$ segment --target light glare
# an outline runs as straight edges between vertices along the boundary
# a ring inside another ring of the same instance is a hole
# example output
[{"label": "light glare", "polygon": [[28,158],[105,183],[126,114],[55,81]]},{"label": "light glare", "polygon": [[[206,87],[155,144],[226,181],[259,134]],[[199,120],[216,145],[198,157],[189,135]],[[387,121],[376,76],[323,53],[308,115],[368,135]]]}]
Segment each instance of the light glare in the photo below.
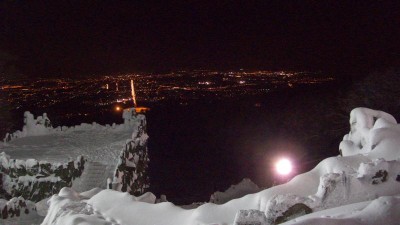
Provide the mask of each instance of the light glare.
[{"label": "light glare", "polygon": [[276,170],[278,174],[283,175],[288,175],[292,170],[292,164],[289,159],[283,158],[285,159],[280,159],[276,164]]}]

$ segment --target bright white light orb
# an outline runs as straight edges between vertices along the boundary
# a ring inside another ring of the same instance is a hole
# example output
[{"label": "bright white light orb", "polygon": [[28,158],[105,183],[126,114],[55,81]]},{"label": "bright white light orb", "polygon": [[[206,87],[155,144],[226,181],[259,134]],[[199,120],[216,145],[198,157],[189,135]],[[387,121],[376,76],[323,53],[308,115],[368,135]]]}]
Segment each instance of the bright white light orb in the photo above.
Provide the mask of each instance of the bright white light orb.
[{"label": "bright white light orb", "polygon": [[276,164],[276,170],[278,174],[283,175],[288,175],[292,170],[292,165],[291,161],[285,158],[284,159],[280,159]]}]

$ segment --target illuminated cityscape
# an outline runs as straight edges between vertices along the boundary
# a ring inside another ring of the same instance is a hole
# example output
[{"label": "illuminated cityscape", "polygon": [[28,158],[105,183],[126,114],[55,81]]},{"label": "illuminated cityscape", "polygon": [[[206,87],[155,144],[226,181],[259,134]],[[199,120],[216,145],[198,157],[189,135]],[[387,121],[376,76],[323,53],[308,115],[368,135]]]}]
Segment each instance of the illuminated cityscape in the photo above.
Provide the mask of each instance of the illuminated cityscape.
[{"label": "illuminated cityscape", "polygon": [[194,71],[180,71],[163,74],[128,74],[82,79],[60,78],[25,80],[0,80],[0,86],[4,96],[2,100],[12,105],[14,109],[44,109],[72,103],[84,106],[95,107],[110,106],[120,103],[131,103],[131,97],[130,80],[133,79],[137,85],[137,97],[139,102],[154,103],[171,100],[178,104],[188,104],[191,100],[204,99],[216,99],[233,98],[242,96],[263,95],[278,89],[329,82],[335,78],[315,73],[297,72],[280,72],[260,71],[250,72],[246,71],[224,72],[201,70]]}]

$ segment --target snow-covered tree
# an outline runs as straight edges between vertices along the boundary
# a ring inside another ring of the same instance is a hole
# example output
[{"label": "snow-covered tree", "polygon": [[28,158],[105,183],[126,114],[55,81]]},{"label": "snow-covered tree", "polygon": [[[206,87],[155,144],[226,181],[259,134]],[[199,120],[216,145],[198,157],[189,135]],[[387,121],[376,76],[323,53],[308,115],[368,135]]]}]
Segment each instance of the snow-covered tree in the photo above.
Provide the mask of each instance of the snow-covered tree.
[{"label": "snow-covered tree", "polygon": [[144,115],[135,113],[131,114],[128,112],[134,112],[134,110],[124,112],[124,118],[125,124],[129,124],[133,125],[132,139],[128,140],[123,151],[121,153],[120,158],[115,175],[115,183],[117,183],[116,189],[124,192],[128,192],[135,195],[144,194],[149,186],[149,179],[147,171],[149,160],[147,145],[148,136],[146,132],[146,121]]}]

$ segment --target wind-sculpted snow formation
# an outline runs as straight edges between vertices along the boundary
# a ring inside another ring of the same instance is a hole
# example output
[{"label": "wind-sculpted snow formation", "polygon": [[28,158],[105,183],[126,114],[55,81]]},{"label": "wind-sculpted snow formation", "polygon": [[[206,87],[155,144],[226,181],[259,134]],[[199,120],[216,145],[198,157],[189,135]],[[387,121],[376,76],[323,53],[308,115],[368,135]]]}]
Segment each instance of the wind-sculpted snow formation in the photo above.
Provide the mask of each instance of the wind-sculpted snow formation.
[{"label": "wind-sculpted snow formation", "polygon": [[25,111],[23,130],[6,135],[5,142],[0,144],[0,150],[4,152],[0,156],[0,198],[8,199],[21,196],[26,199],[36,202],[56,194],[64,187],[72,187],[80,192],[97,187],[103,188],[107,187],[107,180],[111,180],[110,185],[117,190],[140,194],[144,193],[149,185],[147,174],[147,165],[149,161],[147,149],[146,117],[141,114],[137,114],[133,108],[123,110],[124,124],[102,125],[95,123],[89,124],[83,123],[79,125],[70,127],[65,126],[53,128],[46,114],[35,119],[31,113]]},{"label": "wind-sculpted snow formation", "polygon": [[49,202],[51,207],[42,225],[59,224],[72,225],[85,223],[89,224],[152,225],[186,225],[209,224],[230,224],[241,225],[250,223],[263,225],[280,223],[291,224],[373,224],[383,220],[385,224],[397,224],[399,220],[400,200],[400,168],[399,155],[400,126],[389,114],[378,111],[362,108],[355,108],[350,115],[351,131],[344,138],[340,145],[342,156],[328,158],[320,162],[313,170],[295,177],[287,183],[236,199],[221,205],[210,203],[204,204],[194,209],[184,209],[169,203],[162,203],[142,202],[133,197],[128,197],[122,193],[110,190],[103,190],[86,200],[75,197],[70,197],[62,193],[53,196]]}]

